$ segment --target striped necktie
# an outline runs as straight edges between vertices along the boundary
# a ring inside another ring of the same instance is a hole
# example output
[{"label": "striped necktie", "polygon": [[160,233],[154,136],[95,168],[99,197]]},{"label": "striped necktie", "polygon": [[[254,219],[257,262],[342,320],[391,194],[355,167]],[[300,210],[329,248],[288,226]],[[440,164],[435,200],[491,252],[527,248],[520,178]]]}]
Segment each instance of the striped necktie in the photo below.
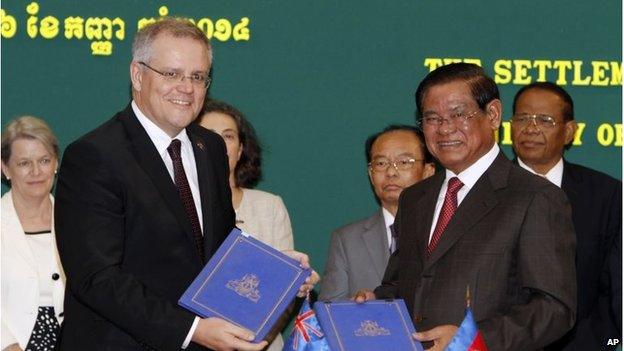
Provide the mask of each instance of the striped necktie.
[{"label": "striped necktie", "polygon": [[438,219],[435,229],[426,251],[427,256],[428,258],[436,248],[445,229],[457,208],[457,192],[465,185],[456,176],[448,180],[448,185],[445,197]]}]

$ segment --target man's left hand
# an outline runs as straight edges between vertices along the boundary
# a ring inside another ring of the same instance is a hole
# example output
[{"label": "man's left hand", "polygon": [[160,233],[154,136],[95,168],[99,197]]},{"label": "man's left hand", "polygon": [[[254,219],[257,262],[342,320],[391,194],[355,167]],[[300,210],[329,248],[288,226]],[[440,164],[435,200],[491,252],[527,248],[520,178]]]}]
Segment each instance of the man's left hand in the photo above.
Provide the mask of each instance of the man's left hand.
[{"label": "man's left hand", "polygon": [[[306,297],[313,288],[315,284],[319,282],[320,276],[312,269],[312,274],[306,279],[303,285],[299,288],[298,297]],[[300,262],[300,266],[305,269],[310,268],[309,258],[306,254],[293,250],[286,250],[282,252],[292,258]]]},{"label": "man's left hand", "polygon": [[457,331],[458,327],[454,325],[442,325],[423,332],[418,332],[413,334],[413,338],[421,342],[433,342],[433,346],[426,350],[429,351],[443,351],[450,342]]}]

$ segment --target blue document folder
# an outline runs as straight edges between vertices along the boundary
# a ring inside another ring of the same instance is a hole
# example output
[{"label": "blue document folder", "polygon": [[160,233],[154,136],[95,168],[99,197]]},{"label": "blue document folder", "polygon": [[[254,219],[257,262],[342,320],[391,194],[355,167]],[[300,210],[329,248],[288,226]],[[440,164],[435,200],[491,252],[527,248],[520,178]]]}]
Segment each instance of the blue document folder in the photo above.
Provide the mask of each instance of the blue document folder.
[{"label": "blue document folder", "polygon": [[314,305],[314,309],[330,346],[333,351],[423,351],[422,345],[411,337],[415,330],[407,311],[404,301],[400,299],[394,300],[374,300],[359,304],[351,301],[335,302],[318,301]]},{"label": "blue document folder", "polygon": [[201,317],[218,317],[250,330],[255,334],[254,343],[263,339],[280,316],[292,301],[306,278],[311,274],[311,270],[301,268],[299,262],[243,232],[239,229],[235,228],[179,300],[179,304]]}]

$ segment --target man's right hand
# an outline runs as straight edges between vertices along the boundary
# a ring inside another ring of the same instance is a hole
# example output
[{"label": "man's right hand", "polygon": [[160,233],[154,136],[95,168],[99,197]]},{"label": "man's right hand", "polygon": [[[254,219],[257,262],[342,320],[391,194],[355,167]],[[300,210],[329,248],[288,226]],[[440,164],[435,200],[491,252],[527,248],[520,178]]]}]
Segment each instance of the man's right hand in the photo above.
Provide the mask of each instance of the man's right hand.
[{"label": "man's right hand", "polygon": [[256,343],[251,342],[254,338],[254,334],[248,330],[237,326],[219,318],[211,317],[212,318],[200,319],[192,337],[192,341],[203,346],[219,351],[232,351],[236,350],[245,351],[257,351],[261,350],[267,346],[267,341]]},{"label": "man's right hand", "polygon": [[375,300],[376,298],[375,294],[370,290],[365,289],[361,289],[356,292],[356,293],[352,298],[355,302],[360,303],[371,300]]}]

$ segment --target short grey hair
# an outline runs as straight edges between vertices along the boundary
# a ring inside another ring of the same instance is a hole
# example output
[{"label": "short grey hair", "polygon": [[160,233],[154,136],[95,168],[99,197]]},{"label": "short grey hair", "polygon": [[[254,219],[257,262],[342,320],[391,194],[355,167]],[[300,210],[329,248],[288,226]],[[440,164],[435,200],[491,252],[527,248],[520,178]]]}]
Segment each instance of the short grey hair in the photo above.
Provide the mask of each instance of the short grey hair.
[{"label": "short grey hair", "polygon": [[1,136],[1,159],[4,164],[7,164],[11,156],[11,147],[13,142],[19,139],[23,139],[38,140],[43,144],[47,151],[51,153],[58,161],[59,157],[59,144],[57,138],[47,124],[41,119],[31,116],[21,116],[8,123],[4,129]]},{"label": "short grey hair", "polygon": [[152,43],[158,35],[165,33],[177,38],[188,38],[202,42],[208,51],[209,61],[210,65],[212,62],[212,47],[205,33],[188,20],[181,18],[167,18],[159,20],[144,27],[137,32],[132,47],[132,53],[133,61],[140,62],[150,62],[152,51]]}]

